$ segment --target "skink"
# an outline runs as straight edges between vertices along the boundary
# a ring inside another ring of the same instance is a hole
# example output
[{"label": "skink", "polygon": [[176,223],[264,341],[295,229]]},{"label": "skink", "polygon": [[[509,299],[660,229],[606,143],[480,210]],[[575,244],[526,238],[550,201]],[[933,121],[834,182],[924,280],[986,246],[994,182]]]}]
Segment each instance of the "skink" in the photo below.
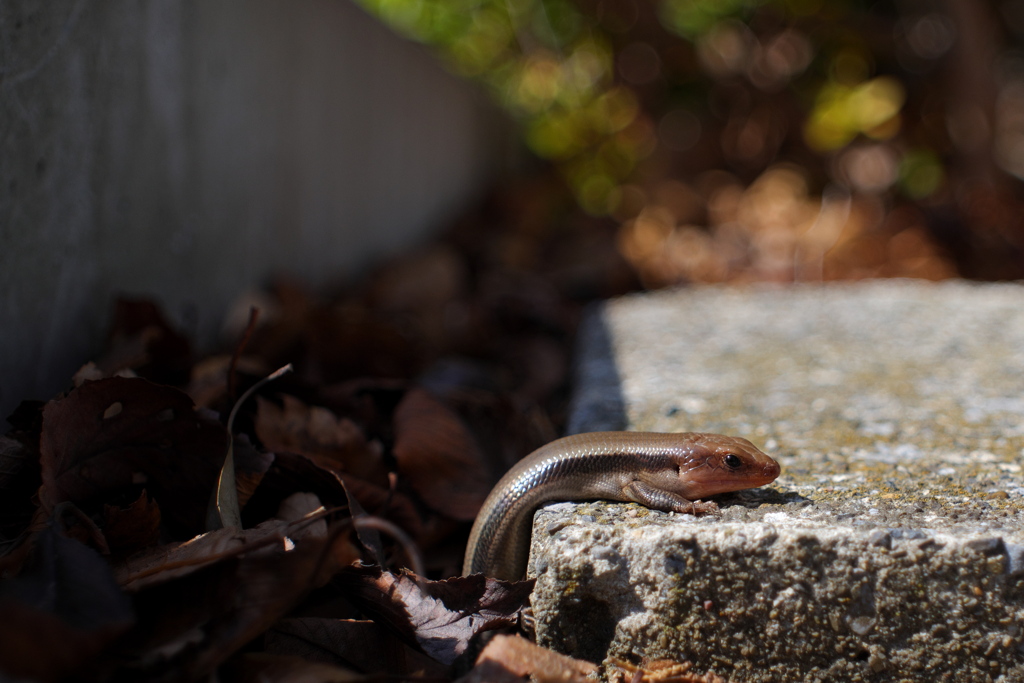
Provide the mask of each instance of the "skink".
[{"label": "skink", "polygon": [[602,499],[636,502],[657,510],[699,513],[714,509],[715,505],[698,501],[706,496],[764,485],[776,479],[780,471],[778,463],[745,439],[706,433],[592,432],[565,437],[545,445],[521,460],[498,482],[485,501],[474,523],[464,560],[463,575],[482,573],[499,579],[520,580],[525,573],[534,511],[548,501]]}]

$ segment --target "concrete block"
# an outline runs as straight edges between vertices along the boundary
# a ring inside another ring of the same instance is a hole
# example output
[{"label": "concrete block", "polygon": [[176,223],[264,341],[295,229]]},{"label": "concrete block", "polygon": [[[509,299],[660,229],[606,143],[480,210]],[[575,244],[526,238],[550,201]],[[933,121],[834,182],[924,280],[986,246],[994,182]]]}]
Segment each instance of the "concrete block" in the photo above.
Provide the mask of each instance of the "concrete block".
[{"label": "concrete block", "polygon": [[[652,431],[715,431],[747,437],[782,463],[782,476],[769,488],[721,498],[722,515],[696,518],[618,504],[557,504],[536,515],[531,570],[539,577],[534,602],[539,642],[598,662],[605,656],[689,659],[734,681],[1024,681],[1024,398],[1024,286],[961,283],[876,282],[859,284],[778,288],[696,288],[624,298],[595,311],[582,354],[589,366],[600,362],[598,348],[613,349],[596,380],[620,377],[617,387],[590,388],[584,375],[576,406],[580,414],[607,415],[617,401],[623,412],[611,417],[633,429]],[[578,421],[579,429],[603,429],[615,424]],[[602,410],[588,409],[585,397],[601,397]]]}]

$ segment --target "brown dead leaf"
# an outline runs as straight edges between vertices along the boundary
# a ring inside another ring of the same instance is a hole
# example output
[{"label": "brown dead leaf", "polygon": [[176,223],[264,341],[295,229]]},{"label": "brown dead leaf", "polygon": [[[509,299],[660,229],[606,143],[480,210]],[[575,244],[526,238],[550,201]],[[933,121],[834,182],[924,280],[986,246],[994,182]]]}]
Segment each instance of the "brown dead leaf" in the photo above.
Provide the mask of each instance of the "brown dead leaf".
[{"label": "brown dead leaf", "polygon": [[251,529],[224,528],[202,534],[188,541],[158,546],[132,556],[112,566],[117,581],[126,591],[131,592],[186,576],[208,566],[253,550],[274,546],[284,547],[286,535],[282,532],[288,524],[279,520],[271,520]]},{"label": "brown dead leaf", "polygon": [[492,638],[477,658],[475,667],[465,676],[459,679],[457,683],[483,683],[496,680],[521,680],[528,677],[539,683],[584,683],[593,681],[597,668],[594,664],[569,657],[539,646],[521,637],[500,634]]},{"label": "brown dead leaf", "polygon": [[392,418],[395,408],[404,396],[408,388],[408,382],[403,380],[370,378],[365,377],[323,387],[316,395],[317,403],[326,407],[337,415],[346,415],[360,425],[367,434],[382,435],[391,435],[393,431]]},{"label": "brown dead leaf", "polygon": [[397,677],[420,676],[446,676],[448,668],[400,642],[388,631],[373,621],[306,617],[280,620],[265,635],[265,646],[268,653],[299,656],[306,660],[334,664],[369,674],[384,674]]},{"label": "brown dead leaf", "polygon": [[470,429],[485,458],[491,486],[526,454],[557,438],[559,434],[552,424],[548,415],[537,405],[514,400],[508,393],[482,382],[477,386],[473,379],[474,369],[460,360],[445,359],[421,377],[424,387],[456,412]]},{"label": "brown dead leaf", "polygon": [[125,496],[134,501],[143,487],[160,506],[163,528],[171,538],[190,538],[204,528],[207,506],[228,446],[228,433],[218,421],[193,409],[192,400],[182,392],[141,379],[111,378],[83,384],[63,399],[49,402],[44,410],[41,443],[42,482],[38,497],[44,514],[49,515],[57,503],[69,500],[87,512]]},{"label": "brown dead leaf", "polygon": [[465,675],[457,679],[454,683],[521,683],[528,678],[518,675],[499,662],[488,660],[477,665]]},{"label": "brown dead leaf", "polygon": [[307,322],[305,340],[309,360],[298,365],[300,375],[305,376],[306,369],[315,370],[316,379],[326,384],[365,376],[404,379],[414,377],[422,365],[423,349],[398,326],[354,298],[315,311]]},{"label": "brown dead leaf", "polygon": [[283,501],[297,491],[314,493],[326,509],[346,509],[349,504],[348,491],[338,474],[321,467],[308,458],[292,453],[276,453],[269,467],[248,502],[243,512],[243,520],[246,527],[253,526],[276,515]]},{"label": "brown dead leaf", "polygon": [[507,582],[476,575],[465,577],[456,577],[442,581],[420,581],[412,574],[393,574],[376,567],[356,568],[352,567],[339,574],[336,581],[349,588],[352,601],[391,629],[408,643],[416,645],[433,658],[445,664],[450,664],[465,651],[471,639],[481,632],[514,625],[526,606],[534,581]]},{"label": "brown dead leaf", "polygon": [[120,644],[118,654],[126,680],[147,678],[161,671],[171,671],[182,680],[201,680],[235,652],[300,603],[309,590],[324,585],[337,569],[335,544],[347,542],[346,525],[332,527],[325,535],[300,533],[309,522],[288,523],[278,520],[244,531],[226,529],[210,532],[190,542],[140,556],[114,568],[116,577],[132,593],[139,623]]},{"label": "brown dead leaf", "polygon": [[391,319],[401,320],[405,326],[411,328],[420,347],[425,349],[428,356],[447,345],[453,337],[461,333],[462,316],[454,315],[458,299],[465,295],[468,279],[465,265],[460,256],[453,248],[445,245],[434,245],[424,250],[396,259],[386,264],[370,277],[367,287],[367,299],[370,307]]},{"label": "brown dead leaf", "polygon": [[268,450],[292,452],[307,456],[322,466],[352,474],[362,479],[382,485],[387,483],[387,470],[383,462],[380,443],[368,443],[361,429],[349,419],[337,416],[326,408],[307,405],[291,395],[281,394],[281,407],[262,397],[257,397],[258,411],[255,424],[257,436]]},{"label": "brown dead leaf", "polygon": [[395,411],[393,420],[395,437],[394,452],[400,473],[408,478],[416,492],[434,509],[454,519],[466,521],[473,520],[491,488],[491,482],[482,453],[472,435],[454,411],[422,389],[414,388],[407,392]]},{"label": "brown dead leaf", "polygon": [[159,506],[149,498],[144,489],[138,499],[125,508],[104,504],[104,514],[103,533],[109,548],[113,553],[132,552],[158,543],[161,516]]},{"label": "brown dead leaf", "polygon": [[[185,542],[159,546],[135,555],[113,565],[114,576],[119,584],[128,592],[136,592],[150,586],[157,585],[188,575],[210,565],[249,553],[279,550],[287,551],[293,548],[297,539],[309,537],[305,529],[320,520],[309,521],[303,518],[292,522],[273,518],[253,528],[242,530],[231,528],[220,529],[203,534]],[[358,553],[352,548],[348,555],[353,559],[358,558]],[[335,541],[342,544],[346,542],[343,538]],[[319,539],[325,539],[327,534],[320,534]]]},{"label": "brown dead leaf", "polygon": [[106,563],[98,553],[78,541],[64,537],[49,525],[34,536],[31,555],[18,577],[0,583],[0,673],[19,679],[54,681],[73,675],[80,680],[90,678],[94,674],[96,656],[117,637],[132,625],[133,619],[130,603],[114,581]]},{"label": "brown dead leaf", "polygon": [[360,508],[369,514],[387,519],[395,523],[416,539],[422,538],[423,526],[412,502],[407,496],[398,491],[380,487],[352,476],[341,474],[339,476],[351,498],[358,502]]},{"label": "brown dead leaf", "polygon": [[220,671],[218,678],[228,683],[355,683],[364,681],[368,683],[379,679],[364,676],[346,669],[328,664],[308,661],[302,658],[275,654],[249,653],[235,658]]}]

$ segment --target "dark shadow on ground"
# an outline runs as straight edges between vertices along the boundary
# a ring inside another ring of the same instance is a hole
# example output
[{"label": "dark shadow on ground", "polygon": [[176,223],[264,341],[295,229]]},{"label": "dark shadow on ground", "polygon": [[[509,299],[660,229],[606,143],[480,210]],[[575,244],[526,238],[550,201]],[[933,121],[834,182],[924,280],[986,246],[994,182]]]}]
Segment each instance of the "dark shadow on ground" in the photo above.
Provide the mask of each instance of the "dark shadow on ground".
[{"label": "dark shadow on ground", "polygon": [[588,308],[579,327],[576,346],[577,351],[574,372],[574,391],[565,433],[570,434],[594,431],[621,430],[628,426],[621,386],[621,379],[617,366],[610,333],[604,314],[604,304],[596,303]]}]

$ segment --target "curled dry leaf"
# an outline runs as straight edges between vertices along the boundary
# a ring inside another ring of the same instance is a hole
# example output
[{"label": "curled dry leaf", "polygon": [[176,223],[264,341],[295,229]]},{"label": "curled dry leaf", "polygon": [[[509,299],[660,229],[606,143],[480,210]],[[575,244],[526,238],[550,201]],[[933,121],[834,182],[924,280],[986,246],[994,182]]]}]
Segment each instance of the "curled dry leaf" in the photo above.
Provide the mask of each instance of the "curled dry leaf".
[{"label": "curled dry leaf", "polygon": [[94,673],[94,660],[99,653],[132,625],[133,617],[130,602],[117,586],[104,559],[92,549],[77,541],[63,536],[49,525],[35,535],[31,555],[17,578],[0,583],[0,677],[41,681],[62,680],[72,675],[84,680]]},{"label": "curled dry leaf", "polygon": [[408,478],[416,492],[435,510],[457,520],[469,521],[474,519],[492,485],[482,453],[472,435],[455,412],[422,389],[414,388],[407,392],[395,411],[393,420],[395,437],[394,452],[400,473]]},{"label": "curled dry leaf", "polygon": [[255,550],[273,546],[284,547],[286,535],[282,531],[288,524],[279,520],[272,520],[251,529],[224,528],[202,534],[188,541],[160,546],[135,555],[113,565],[114,574],[117,581],[126,591],[133,592],[186,576],[212,564]]},{"label": "curled dry leaf", "polygon": [[[393,492],[344,474],[321,467],[307,457],[291,453],[277,453],[273,463],[249,502],[244,515],[248,525],[276,514],[283,501],[295,491],[314,492],[327,509],[348,509],[353,516],[368,512],[373,515],[386,518],[399,525],[415,538],[419,532],[419,519],[410,500],[399,492]],[[381,557],[379,534],[357,529],[360,542],[373,551],[376,557]]]},{"label": "curled dry leaf", "polygon": [[285,500],[297,491],[313,493],[326,509],[346,509],[349,504],[348,493],[344,484],[337,474],[321,467],[309,459],[293,453],[279,453],[274,455],[273,460],[251,497],[244,512],[247,527],[276,516]]},{"label": "curled dry leaf", "polygon": [[[113,565],[114,575],[118,583],[128,592],[136,592],[150,586],[162,584],[191,574],[210,565],[244,555],[272,554],[292,551],[301,539],[328,542],[331,533],[314,533],[320,518],[301,517],[295,521],[272,519],[250,529],[225,528],[203,534],[185,542],[157,547],[135,555]],[[338,534],[336,538],[330,538],[330,542],[346,550],[333,556],[347,558],[347,562],[323,566],[324,575],[316,580],[323,582],[339,567],[350,563],[359,557],[358,552],[348,543],[346,534]]]},{"label": "curled dry leaf", "polygon": [[116,377],[83,384],[63,399],[49,402],[44,410],[41,443],[42,486],[39,492],[40,505],[47,516],[60,501],[71,501],[87,512],[127,494],[134,501],[143,487],[160,506],[163,530],[172,538],[190,538],[204,528],[206,508],[227,450],[228,434],[218,421],[194,410],[191,399],[180,391],[143,380]]},{"label": "curled dry leaf", "polygon": [[238,503],[243,509],[256,490],[275,459],[274,454],[265,452],[256,448],[245,434],[235,434],[233,444],[233,456]]},{"label": "curled dry leaf", "polygon": [[523,609],[527,604],[534,581],[507,582],[476,575],[439,581],[418,580],[413,574],[393,574],[374,567],[350,568],[338,575],[337,581],[349,587],[352,601],[374,616],[378,622],[385,624],[410,644],[415,644],[439,662],[450,664],[465,651],[471,639],[479,633],[516,624]]},{"label": "curled dry leaf", "polygon": [[361,429],[349,419],[337,416],[328,409],[317,406],[308,406],[293,396],[281,394],[281,407],[261,397],[257,397],[258,405],[255,432],[267,450],[292,452],[307,456],[324,467],[346,472],[379,485],[387,482],[386,472],[379,443],[368,443]]},{"label": "curled dry leaf", "polygon": [[265,637],[265,647],[269,653],[300,656],[307,660],[336,664],[368,674],[384,674],[403,678],[412,675],[443,676],[448,672],[446,667],[404,644],[384,628],[372,621],[307,617],[281,620],[272,627]]},{"label": "curled dry leaf", "polygon": [[498,634],[486,645],[477,658],[475,667],[465,676],[459,679],[457,683],[488,683],[492,681],[521,680],[528,676],[539,683],[592,683],[598,668],[592,663],[572,658],[539,646],[519,636],[511,636]]}]

